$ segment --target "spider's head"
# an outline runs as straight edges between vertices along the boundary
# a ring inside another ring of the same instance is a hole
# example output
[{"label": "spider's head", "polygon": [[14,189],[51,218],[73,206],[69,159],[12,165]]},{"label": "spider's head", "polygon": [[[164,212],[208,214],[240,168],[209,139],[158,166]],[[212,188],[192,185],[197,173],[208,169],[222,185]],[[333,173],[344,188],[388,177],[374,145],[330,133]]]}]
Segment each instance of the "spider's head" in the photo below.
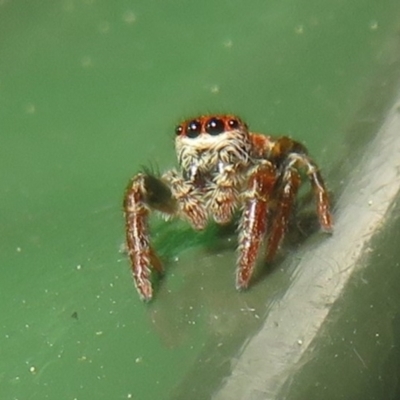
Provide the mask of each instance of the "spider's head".
[{"label": "spider's head", "polygon": [[249,159],[251,148],[248,129],[247,125],[239,118],[233,115],[211,115],[201,116],[186,120],[176,127],[176,136],[175,143],[178,160],[183,170],[187,172],[191,177],[199,173],[208,173],[223,168],[228,165],[237,164],[245,165],[249,163]]}]

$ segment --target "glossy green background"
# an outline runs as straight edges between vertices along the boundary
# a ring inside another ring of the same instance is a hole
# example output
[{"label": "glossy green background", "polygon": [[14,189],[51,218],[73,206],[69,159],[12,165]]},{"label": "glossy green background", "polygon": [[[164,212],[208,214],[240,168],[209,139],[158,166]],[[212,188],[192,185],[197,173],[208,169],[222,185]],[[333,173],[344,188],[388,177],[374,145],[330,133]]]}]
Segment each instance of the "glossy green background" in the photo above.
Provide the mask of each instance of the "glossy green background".
[{"label": "glossy green background", "polygon": [[359,156],[381,119],[400,75],[397,62],[400,4],[397,0],[319,1],[158,1],[0,1],[0,216],[0,398],[5,399],[208,399],[229,371],[233,359],[267,316],[270,304],[289,288],[290,274],[277,266],[246,294],[234,291],[234,242],[225,241],[216,246],[192,246],[192,236],[183,227],[173,228],[163,236],[163,225],[153,233],[164,253],[173,256],[155,302],[149,305],[141,304],[132,283],[128,262],[120,250],[124,235],[120,201],[128,178],[144,165],[154,164],[162,169],[174,166],[173,127],[182,118],[206,112],[235,112],[259,132],[288,133],[306,144],[324,172],[335,195],[339,196],[355,155]]}]

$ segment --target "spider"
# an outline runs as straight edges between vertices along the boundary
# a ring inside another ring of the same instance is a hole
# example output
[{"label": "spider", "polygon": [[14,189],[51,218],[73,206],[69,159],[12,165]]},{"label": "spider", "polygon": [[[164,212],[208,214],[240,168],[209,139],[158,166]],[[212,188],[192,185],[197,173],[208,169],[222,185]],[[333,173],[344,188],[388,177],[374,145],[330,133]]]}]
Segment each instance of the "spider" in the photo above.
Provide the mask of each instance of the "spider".
[{"label": "spider", "polygon": [[152,268],[160,273],[164,272],[162,263],[151,245],[148,228],[148,216],[153,211],[158,211],[167,218],[175,217],[184,219],[196,230],[203,230],[211,219],[218,224],[226,224],[231,221],[236,211],[240,210],[236,288],[240,290],[248,287],[254,270],[260,246],[266,240],[266,261],[270,262],[274,257],[287,230],[288,222],[301,182],[301,172],[308,177],[313,190],[319,222],[323,231],[332,232],[333,225],[328,194],[322,177],[316,164],[307,154],[306,148],[300,143],[285,136],[275,138],[249,131],[247,124],[235,115],[204,115],[186,120],[176,127],[175,145],[179,168],[168,171],[159,177],[149,172],[140,172],[130,180],[124,196],[124,211],[126,227],[126,245],[132,268],[135,285],[142,300],[148,301],[152,299],[153,293],[150,277]]}]

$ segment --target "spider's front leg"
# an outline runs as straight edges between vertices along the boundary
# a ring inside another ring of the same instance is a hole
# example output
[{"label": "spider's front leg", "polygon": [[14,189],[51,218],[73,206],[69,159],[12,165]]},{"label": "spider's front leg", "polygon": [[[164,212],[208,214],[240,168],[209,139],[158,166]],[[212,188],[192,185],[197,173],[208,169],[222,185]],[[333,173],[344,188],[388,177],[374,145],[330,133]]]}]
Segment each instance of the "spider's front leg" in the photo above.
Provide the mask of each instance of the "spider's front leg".
[{"label": "spider's front leg", "polygon": [[226,224],[230,222],[233,214],[238,203],[239,195],[238,186],[239,188],[242,175],[239,171],[239,167],[232,165],[223,166],[223,170],[215,177],[212,190],[210,190],[212,197],[210,203],[210,212],[214,219],[219,224]]},{"label": "spider's front leg", "polygon": [[176,199],[177,203],[176,215],[183,219],[187,220],[195,230],[202,230],[207,226],[208,214],[203,203],[203,196],[200,190],[190,181],[184,179],[182,175],[175,170],[171,170],[162,176],[164,181],[168,182],[170,188],[173,196]]},{"label": "spider's front leg", "polygon": [[131,263],[134,280],[138,293],[142,300],[149,301],[152,297],[152,288],[150,280],[151,266],[156,270],[161,273],[163,270],[161,262],[150,244],[148,225],[148,217],[151,210],[154,209],[162,212],[168,215],[173,215],[177,209],[177,204],[169,187],[161,180],[149,174],[139,173],[130,181],[125,193],[123,206],[125,215],[126,239],[127,250]]},{"label": "spider's front leg", "polygon": [[147,301],[151,300],[153,293],[150,278],[152,266],[159,274],[163,272],[162,264],[151,246],[148,225],[148,218],[151,211],[156,210],[168,217],[173,216],[180,217],[187,220],[196,230],[202,230],[207,224],[207,213],[203,205],[200,192],[175,171],[169,171],[161,179],[147,173],[140,173],[131,180],[125,193],[124,204],[126,235],[126,243],[136,287],[141,299]]},{"label": "spider's front leg", "polygon": [[244,208],[243,213],[239,227],[240,232],[239,237],[239,245],[238,249],[239,253],[236,281],[236,285],[237,289],[243,289],[247,288],[253,273],[259,248],[267,230],[267,222],[268,218],[269,204],[273,195],[277,179],[277,172],[275,167],[268,161],[264,160],[252,171],[249,177],[246,191],[244,194]]}]

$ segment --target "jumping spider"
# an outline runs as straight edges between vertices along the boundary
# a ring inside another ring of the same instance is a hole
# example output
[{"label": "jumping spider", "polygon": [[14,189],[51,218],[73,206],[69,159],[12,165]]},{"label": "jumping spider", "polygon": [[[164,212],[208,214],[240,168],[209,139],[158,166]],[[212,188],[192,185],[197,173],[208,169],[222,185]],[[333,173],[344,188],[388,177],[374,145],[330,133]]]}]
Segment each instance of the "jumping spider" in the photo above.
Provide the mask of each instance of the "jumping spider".
[{"label": "jumping spider", "polygon": [[141,298],[147,301],[152,298],[153,292],[150,277],[152,267],[159,272],[163,271],[162,264],[151,245],[148,230],[148,215],[155,210],[161,212],[166,218],[175,217],[184,219],[196,230],[203,230],[211,218],[218,224],[226,224],[231,221],[236,210],[240,210],[236,288],[241,289],[247,288],[253,273],[258,252],[263,240],[267,240],[266,249],[266,260],[271,261],[277,251],[286,231],[291,210],[301,183],[300,171],[304,171],[311,183],[315,198],[317,214],[323,231],[331,232],[333,225],[328,194],[318,168],[303,145],[285,136],[276,138],[250,132],[247,125],[235,115],[205,115],[183,121],[176,129],[175,146],[180,169],[167,171],[159,178],[148,172],[139,173],[131,179],[125,193],[124,206],[126,225],[126,242],[136,288]]}]

